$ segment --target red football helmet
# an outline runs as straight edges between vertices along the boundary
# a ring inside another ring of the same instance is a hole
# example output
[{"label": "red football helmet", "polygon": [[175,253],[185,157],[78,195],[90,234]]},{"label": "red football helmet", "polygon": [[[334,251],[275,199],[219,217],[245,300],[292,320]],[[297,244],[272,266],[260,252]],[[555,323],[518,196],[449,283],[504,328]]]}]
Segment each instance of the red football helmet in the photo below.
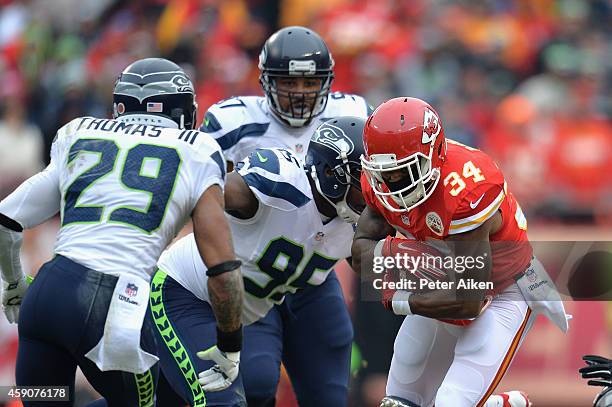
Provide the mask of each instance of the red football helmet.
[{"label": "red football helmet", "polygon": [[[446,142],[442,125],[438,113],[427,103],[417,98],[402,97],[392,99],[380,105],[367,120],[363,134],[365,154],[361,159],[363,171],[377,198],[388,209],[395,212],[405,212],[424,202],[434,191],[440,178],[440,168],[446,156]],[[394,202],[389,202],[389,196]]]}]

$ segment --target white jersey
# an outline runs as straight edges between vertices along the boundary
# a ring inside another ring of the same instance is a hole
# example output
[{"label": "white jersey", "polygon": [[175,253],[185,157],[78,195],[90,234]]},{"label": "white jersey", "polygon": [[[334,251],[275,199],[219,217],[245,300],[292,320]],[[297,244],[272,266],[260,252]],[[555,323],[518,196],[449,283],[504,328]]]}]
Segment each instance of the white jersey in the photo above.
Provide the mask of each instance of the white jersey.
[{"label": "white jersey", "polygon": [[310,139],[316,129],[323,121],[342,116],[354,116],[366,118],[370,112],[370,108],[365,100],[360,96],[335,92],[329,94],[325,110],[308,125],[298,128],[291,127],[280,122],[270,110],[265,97],[257,96],[247,96],[233,97],[219,102],[208,109],[200,129],[214,137],[220,145],[227,160],[236,163],[248,155],[257,148],[281,147],[291,150],[301,159],[305,158]]},{"label": "white jersey", "polygon": [[[215,183],[223,188],[225,173],[225,162],[219,147],[211,137],[196,130],[182,130],[128,122],[129,115],[119,120],[97,119],[89,117],[75,119],[59,130],[51,150],[51,164],[43,173],[46,177],[49,190],[55,190],[56,198],[49,200],[48,208],[44,209],[47,218],[60,211],[61,224],[54,251],[93,270],[113,275],[134,274],[148,281],[161,253],[185,224],[203,192]],[[27,191],[27,183],[5,200],[0,207],[1,212],[19,222],[27,229],[45,219],[35,219],[14,202],[37,191]]]},{"label": "white jersey", "polygon": [[[337,217],[324,224],[314,202],[308,179],[301,163],[286,149],[258,149],[237,166],[237,170],[259,201],[259,208],[252,219],[242,220],[228,215],[237,257],[243,262],[241,269],[243,275],[246,293],[243,311],[243,324],[250,324],[263,317],[273,305],[282,302],[286,293],[292,293],[303,287],[322,284],[338,260],[350,257],[350,249],[354,232],[352,226]],[[183,238],[163,253],[158,263],[159,269],[166,273],[201,300],[209,302],[206,269],[199,255],[193,234]]]}]

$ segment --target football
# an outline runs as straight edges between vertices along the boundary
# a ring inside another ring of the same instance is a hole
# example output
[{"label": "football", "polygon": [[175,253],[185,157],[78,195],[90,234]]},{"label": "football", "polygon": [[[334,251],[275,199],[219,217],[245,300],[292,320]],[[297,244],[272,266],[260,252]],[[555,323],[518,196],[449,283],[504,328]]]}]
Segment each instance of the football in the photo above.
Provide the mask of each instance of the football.
[{"label": "football", "polygon": [[401,289],[413,292],[425,292],[440,289],[448,289],[452,288],[447,270],[445,265],[450,257],[444,255],[442,251],[428,243],[420,241],[396,237],[389,237],[384,241],[380,254],[380,259],[375,261],[382,263],[385,269],[385,281],[388,286],[395,284],[395,289]]}]

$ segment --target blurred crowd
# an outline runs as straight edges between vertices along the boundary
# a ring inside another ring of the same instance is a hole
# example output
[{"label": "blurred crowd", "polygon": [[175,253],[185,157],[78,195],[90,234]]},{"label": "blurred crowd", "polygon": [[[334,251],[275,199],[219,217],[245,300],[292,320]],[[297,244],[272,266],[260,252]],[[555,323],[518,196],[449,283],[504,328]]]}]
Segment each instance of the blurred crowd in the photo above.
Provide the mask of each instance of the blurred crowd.
[{"label": "blurred crowd", "polygon": [[612,184],[606,175],[612,170],[612,4],[607,0],[404,0],[141,0],[127,1],[105,0],[0,0],[0,104],[3,110],[0,125],[0,196],[48,161],[48,150],[58,126],[79,115],[109,116],[113,82],[120,71],[136,58],[161,55],[182,64],[196,81],[201,115],[215,101],[237,94],[260,94],[256,58],[265,39],[280,26],[295,24],[310,26],[326,39],[336,61],[335,90],[362,94],[374,107],[392,96],[409,95],[426,99],[440,110],[447,135],[467,144],[483,148],[496,158],[531,220],[608,223],[612,217]]},{"label": "blurred crowd", "polygon": [[[495,158],[532,224],[588,224],[605,228],[612,224],[612,138],[612,2],[608,0],[151,0],[0,0],[0,198],[6,196],[22,181],[45,166],[56,130],[74,117],[86,115],[105,117],[111,114],[112,87],[117,76],[131,61],[148,56],[163,56],[181,64],[195,81],[201,119],[207,107],[221,99],[240,94],[261,94],[258,80],[257,57],[265,39],[280,26],[305,25],[319,32],[327,42],[336,62],[333,90],[362,94],[374,108],[388,98],[401,95],[423,98],[439,109],[447,137],[485,150]],[[28,240],[31,268],[38,267],[54,243],[52,229],[32,232],[37,238]],[[6,383],[14,365],[1,359],[10,353],[0,353],[0,383]],[[381,359],[380,372],[385,371],[391,349]],[[3,320],[0,324],[0,344],[8,331]]]}]

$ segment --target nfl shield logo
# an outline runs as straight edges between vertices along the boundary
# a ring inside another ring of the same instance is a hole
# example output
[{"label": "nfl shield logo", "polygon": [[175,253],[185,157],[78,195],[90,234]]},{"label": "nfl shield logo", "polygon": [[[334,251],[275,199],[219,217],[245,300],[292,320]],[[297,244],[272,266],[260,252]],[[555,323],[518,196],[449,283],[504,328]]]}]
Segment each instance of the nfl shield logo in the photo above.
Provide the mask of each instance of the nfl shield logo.
[{"label": "nfl shield logo", "polygon": [[315,237],[316,242],[317,241],[321,241],[325,235],[323,232],[318,232]]},{"label": "nfl shield logo", "polygon": [[410,225],[410,221],[408,215],[406,214],[402,214],[401,217],[402,222],[406,225]]},{"label": "nfl shield logo", "polygon": [[295,145],[295,149],[296,153],[300,154],[303,153],[304,147],[303,149],[303,145],[298,143],[298,144]]},{"label": "nfl shield logo", "polygon": [[128,282],[125,292],[128,297],[132,297],[136,296],[138,292],[138,288],[135,284],[129,283]]},{"label": "nfl shield logo", "polygon": [[531,266],[525,273],[528,279],[528,281],[532,283],[536,281],[537,277],[537,276],[534,269]]}]

